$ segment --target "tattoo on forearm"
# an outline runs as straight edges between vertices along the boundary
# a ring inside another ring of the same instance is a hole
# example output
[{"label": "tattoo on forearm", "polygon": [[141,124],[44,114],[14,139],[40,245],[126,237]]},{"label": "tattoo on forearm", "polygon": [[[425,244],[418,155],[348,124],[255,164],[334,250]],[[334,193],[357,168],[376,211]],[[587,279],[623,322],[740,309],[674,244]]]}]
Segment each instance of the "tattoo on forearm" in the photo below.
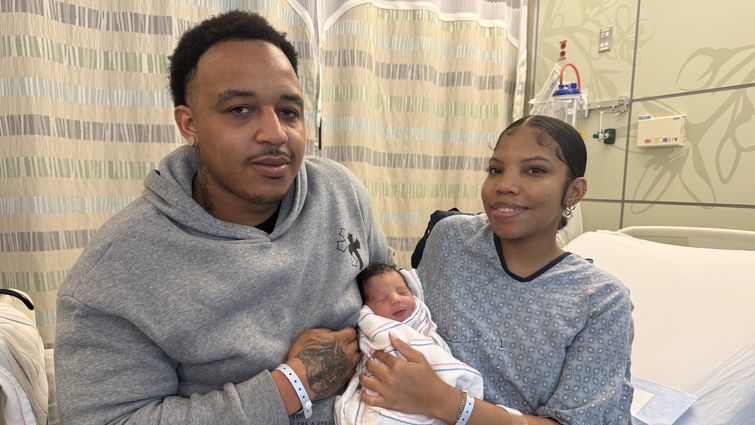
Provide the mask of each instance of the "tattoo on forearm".
[{"label": "tattoo on forearm", "polygon": [[345,353],[334,337],[329,338],[322,336],[316,340],[309,343],[297,356],[305,366],[308,382],[315,394],[314,399],[321,399],[329,396],[341,388],[348,378],[349,367],[349,363]]}]

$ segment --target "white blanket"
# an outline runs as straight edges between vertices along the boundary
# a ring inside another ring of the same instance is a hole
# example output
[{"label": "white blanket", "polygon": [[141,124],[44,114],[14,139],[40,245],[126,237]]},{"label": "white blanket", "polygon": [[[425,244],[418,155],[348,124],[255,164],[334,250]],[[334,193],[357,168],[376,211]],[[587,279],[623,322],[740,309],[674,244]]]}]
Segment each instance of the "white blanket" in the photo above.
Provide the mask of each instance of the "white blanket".
[{"label": "white blanket", "polygon": [[[412,315],[403,322],[399,322],[376,315],[367,305],[362,307],[358,323],[359,331],[359,343],[363,358],[344,393],[336,400],[334,413],[336,424],[341,425],[364,424],[423,424],[443,423],[427,416],[402,413],[368,406],[361,402],[358,376],[366,370],[365,365],[374,351],[383,350],[395,356],[402,356],[390,345],[389,332],[424,354],[430,364],[443,381],[458,388],[466,390],[471,396],[479,398],[483,397],[483,382],[480,373],[473,368],[455,359],[450,353],[448,346],[436,332],[437,325],[432,321],[429,310],[419,298],[415,297],[417,306]],[[407,272],[401,271],[415,294],[421,295],[421,288],[417,282],[411,282]]]}]

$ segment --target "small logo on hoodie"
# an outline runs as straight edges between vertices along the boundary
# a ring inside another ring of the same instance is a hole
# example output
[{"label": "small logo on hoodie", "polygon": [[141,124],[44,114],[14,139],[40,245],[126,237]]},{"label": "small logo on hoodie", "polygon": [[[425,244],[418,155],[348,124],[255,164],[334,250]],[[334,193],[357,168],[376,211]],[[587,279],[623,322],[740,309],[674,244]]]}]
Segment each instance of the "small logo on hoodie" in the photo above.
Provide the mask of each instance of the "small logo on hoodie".
[{"label": "small logo on hoodie", "polygon": [[347,252],[350,254],[353,266],[362,269],[364,265],[364,263],[358,250],[361,248],[359,240],[352,234],[348,232],[345,228],[341,228],[339,234],[340,238],[337,242],[337,249],[342,252]]}]

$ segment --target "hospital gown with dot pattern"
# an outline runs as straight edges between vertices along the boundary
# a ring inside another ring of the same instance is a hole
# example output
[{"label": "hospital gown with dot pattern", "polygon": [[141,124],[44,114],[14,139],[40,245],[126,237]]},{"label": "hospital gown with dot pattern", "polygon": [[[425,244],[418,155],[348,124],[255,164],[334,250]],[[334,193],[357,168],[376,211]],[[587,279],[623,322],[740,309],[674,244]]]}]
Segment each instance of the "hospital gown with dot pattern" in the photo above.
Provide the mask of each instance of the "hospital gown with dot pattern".
[{"label": "hospital gown with dot pattern", "polygon": [[480,371],[484,379],[486,400],[518,409],[527,414],[548,417],[568,425],[631,424],[630,408],[633,391],[630,381],[630,355],[633,336],[632,305],[628,291],[620,281],[577,255],[566,253],[527,278],[519,278],[508,272],[496,246],[494,234],[486,215],[460,215],[446,218],[435,224],[417,271],[425,289],[426,302],[438,326],[438,331],[450,346],[455,356]]}]

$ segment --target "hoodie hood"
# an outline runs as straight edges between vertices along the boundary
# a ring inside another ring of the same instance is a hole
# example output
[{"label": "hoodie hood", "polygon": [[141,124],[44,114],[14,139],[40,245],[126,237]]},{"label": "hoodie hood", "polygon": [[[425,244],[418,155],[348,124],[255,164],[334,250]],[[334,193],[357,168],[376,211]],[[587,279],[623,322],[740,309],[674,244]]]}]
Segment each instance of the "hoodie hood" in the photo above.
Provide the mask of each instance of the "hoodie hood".
[{"label": "hoodie hood", "polygon": [[192,187],[193,179],[197,171],[198,157],[196,150],[192,146],[184,145],[169,154],[160,162],[157,170],[152,170],[145,179],[143,197],[158,210],[185,230],[201,236],[222,239],[244,239],[265,237],[273,240],[286,232],[292,225],[300,213],[305,201],[307,180],[306,175],[306,161],[303,162],[297,176],[281,202],[275,229],[269,234],[254,227],[231,223],[217,219],[202,208],[192,197]]}]

